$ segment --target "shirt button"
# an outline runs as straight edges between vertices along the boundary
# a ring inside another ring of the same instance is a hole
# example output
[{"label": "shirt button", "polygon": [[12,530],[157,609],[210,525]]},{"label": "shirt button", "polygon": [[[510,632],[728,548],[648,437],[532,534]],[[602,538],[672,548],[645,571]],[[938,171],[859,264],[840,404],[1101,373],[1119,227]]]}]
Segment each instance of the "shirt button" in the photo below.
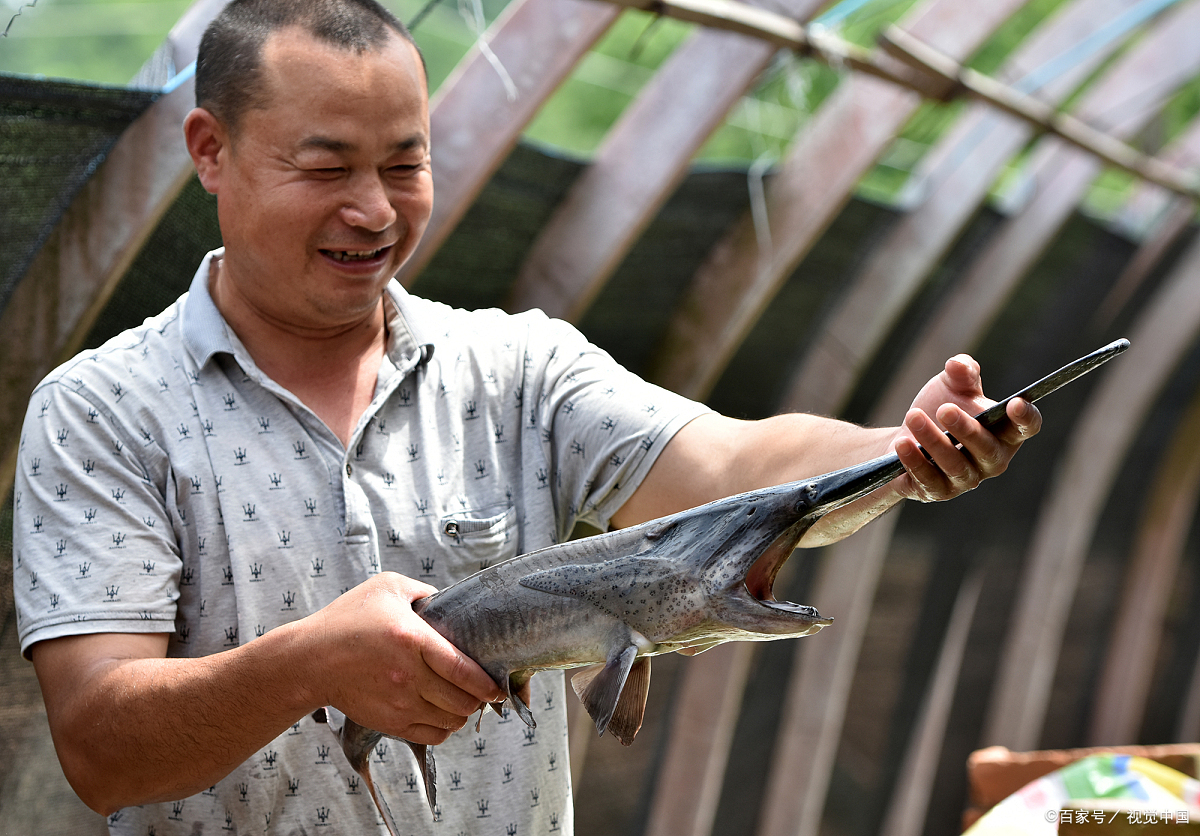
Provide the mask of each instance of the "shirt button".
[{"label": "shirt button", "polygon": [[345,469],[347,477],[351,477],[353,469],[351,464],[347,462]]}]

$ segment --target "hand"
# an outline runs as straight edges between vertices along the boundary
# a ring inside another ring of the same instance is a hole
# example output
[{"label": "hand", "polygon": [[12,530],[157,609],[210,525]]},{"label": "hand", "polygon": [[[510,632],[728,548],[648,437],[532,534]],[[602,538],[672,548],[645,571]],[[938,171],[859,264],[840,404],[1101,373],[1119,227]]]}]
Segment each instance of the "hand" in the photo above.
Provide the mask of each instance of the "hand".
[{"label": "hand", "polygon": [[437,745],[466,724],[468,718],[485,703],[504,698],[490,676],[413,612],[411,603],[436,591],[433,587],[395,573],[380,573],[340,597],[310,618],[322,633],[316,663],[326,704],[334,706],[361,725],[417,743]]},{"label": "hand", "polygon": [[[950,499],[975,488],[984,480],[1003,473],[1022,443],[1041,429],[1041,415],[1034,405],[1016,398],[1007,405],[1008,420],[989,431],[972,417],[996,402],[984,397],[978,363],[967,355],[958,355],[946,362],[944,371],[930,380],[918,394],[893,442],[893,448],[907,472],[897,480],[895,487],[903,496],[925,502]],[[943,434],[950,433],[961,444],[959,449]],[[931,458],[927,458],[916,445],[922,446]]]}]

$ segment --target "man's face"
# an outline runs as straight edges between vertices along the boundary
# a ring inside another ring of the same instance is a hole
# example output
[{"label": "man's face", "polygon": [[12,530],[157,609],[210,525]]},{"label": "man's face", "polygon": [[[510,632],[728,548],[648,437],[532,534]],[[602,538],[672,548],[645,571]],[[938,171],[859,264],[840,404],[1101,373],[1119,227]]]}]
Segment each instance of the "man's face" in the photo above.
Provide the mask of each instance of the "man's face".
[{"label": "man's face", "polygon": [[352,324],[376,309],[384,286],[413,251],[430,217],[433,195],[430,162],[428,105],[420,60],[413,46],[394,34],[380,50],[359,54],[319,41],[296,27],[276,32],[265,45],[262,59],[265,109],[248,108],[233,135],[228,137],[204,185],[218,195],[218,214],[227,253],[221,267],[222,299],[229,290],[258,314],[285,328],[328,330]]}]

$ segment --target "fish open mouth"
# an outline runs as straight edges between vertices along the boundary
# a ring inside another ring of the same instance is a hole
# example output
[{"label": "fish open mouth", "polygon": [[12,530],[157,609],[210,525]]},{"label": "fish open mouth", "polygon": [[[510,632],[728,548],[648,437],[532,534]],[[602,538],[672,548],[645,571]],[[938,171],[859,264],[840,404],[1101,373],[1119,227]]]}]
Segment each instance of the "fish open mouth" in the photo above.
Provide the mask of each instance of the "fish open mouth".
[{"label": "fish open mouth", "polygon": [[794,526],[774,541],[753,563],[744,580],[745,589],[760,605],[775,613],[796,617],[813,625],[807,632],[797,635],[805,635],[831,623],[832,619],[823,616],[812,606],[777,600],[774,595],[773,586],[778,573],[796,547],[801,535],[806,528]]},{"label": "fish open mouth", "polygon": [[774,597],[773,586],[778,573],[795,549],[803,531],[798,531],[794,525],[778,537],[763,551],[748,570],[744,579],[744,585],[748,593],[758,602],[775,609],[816,611],[811,608],[789,602],[780,602]]}]

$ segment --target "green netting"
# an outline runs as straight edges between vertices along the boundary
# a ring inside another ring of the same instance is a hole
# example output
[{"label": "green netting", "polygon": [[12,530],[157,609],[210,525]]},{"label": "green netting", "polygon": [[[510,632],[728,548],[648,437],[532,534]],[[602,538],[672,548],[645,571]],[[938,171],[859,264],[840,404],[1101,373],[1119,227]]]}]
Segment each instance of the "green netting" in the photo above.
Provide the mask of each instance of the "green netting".
[{"label": "green netting", "polygon": [[0,75],[0,179],[3,197],[0,201],[0,227],[3,231],[4,246],[0,248],[0,312],[4,308],[17,283],[69,203],[114,144],[119,135],[157,97],[157,92],[5,75]]}]

